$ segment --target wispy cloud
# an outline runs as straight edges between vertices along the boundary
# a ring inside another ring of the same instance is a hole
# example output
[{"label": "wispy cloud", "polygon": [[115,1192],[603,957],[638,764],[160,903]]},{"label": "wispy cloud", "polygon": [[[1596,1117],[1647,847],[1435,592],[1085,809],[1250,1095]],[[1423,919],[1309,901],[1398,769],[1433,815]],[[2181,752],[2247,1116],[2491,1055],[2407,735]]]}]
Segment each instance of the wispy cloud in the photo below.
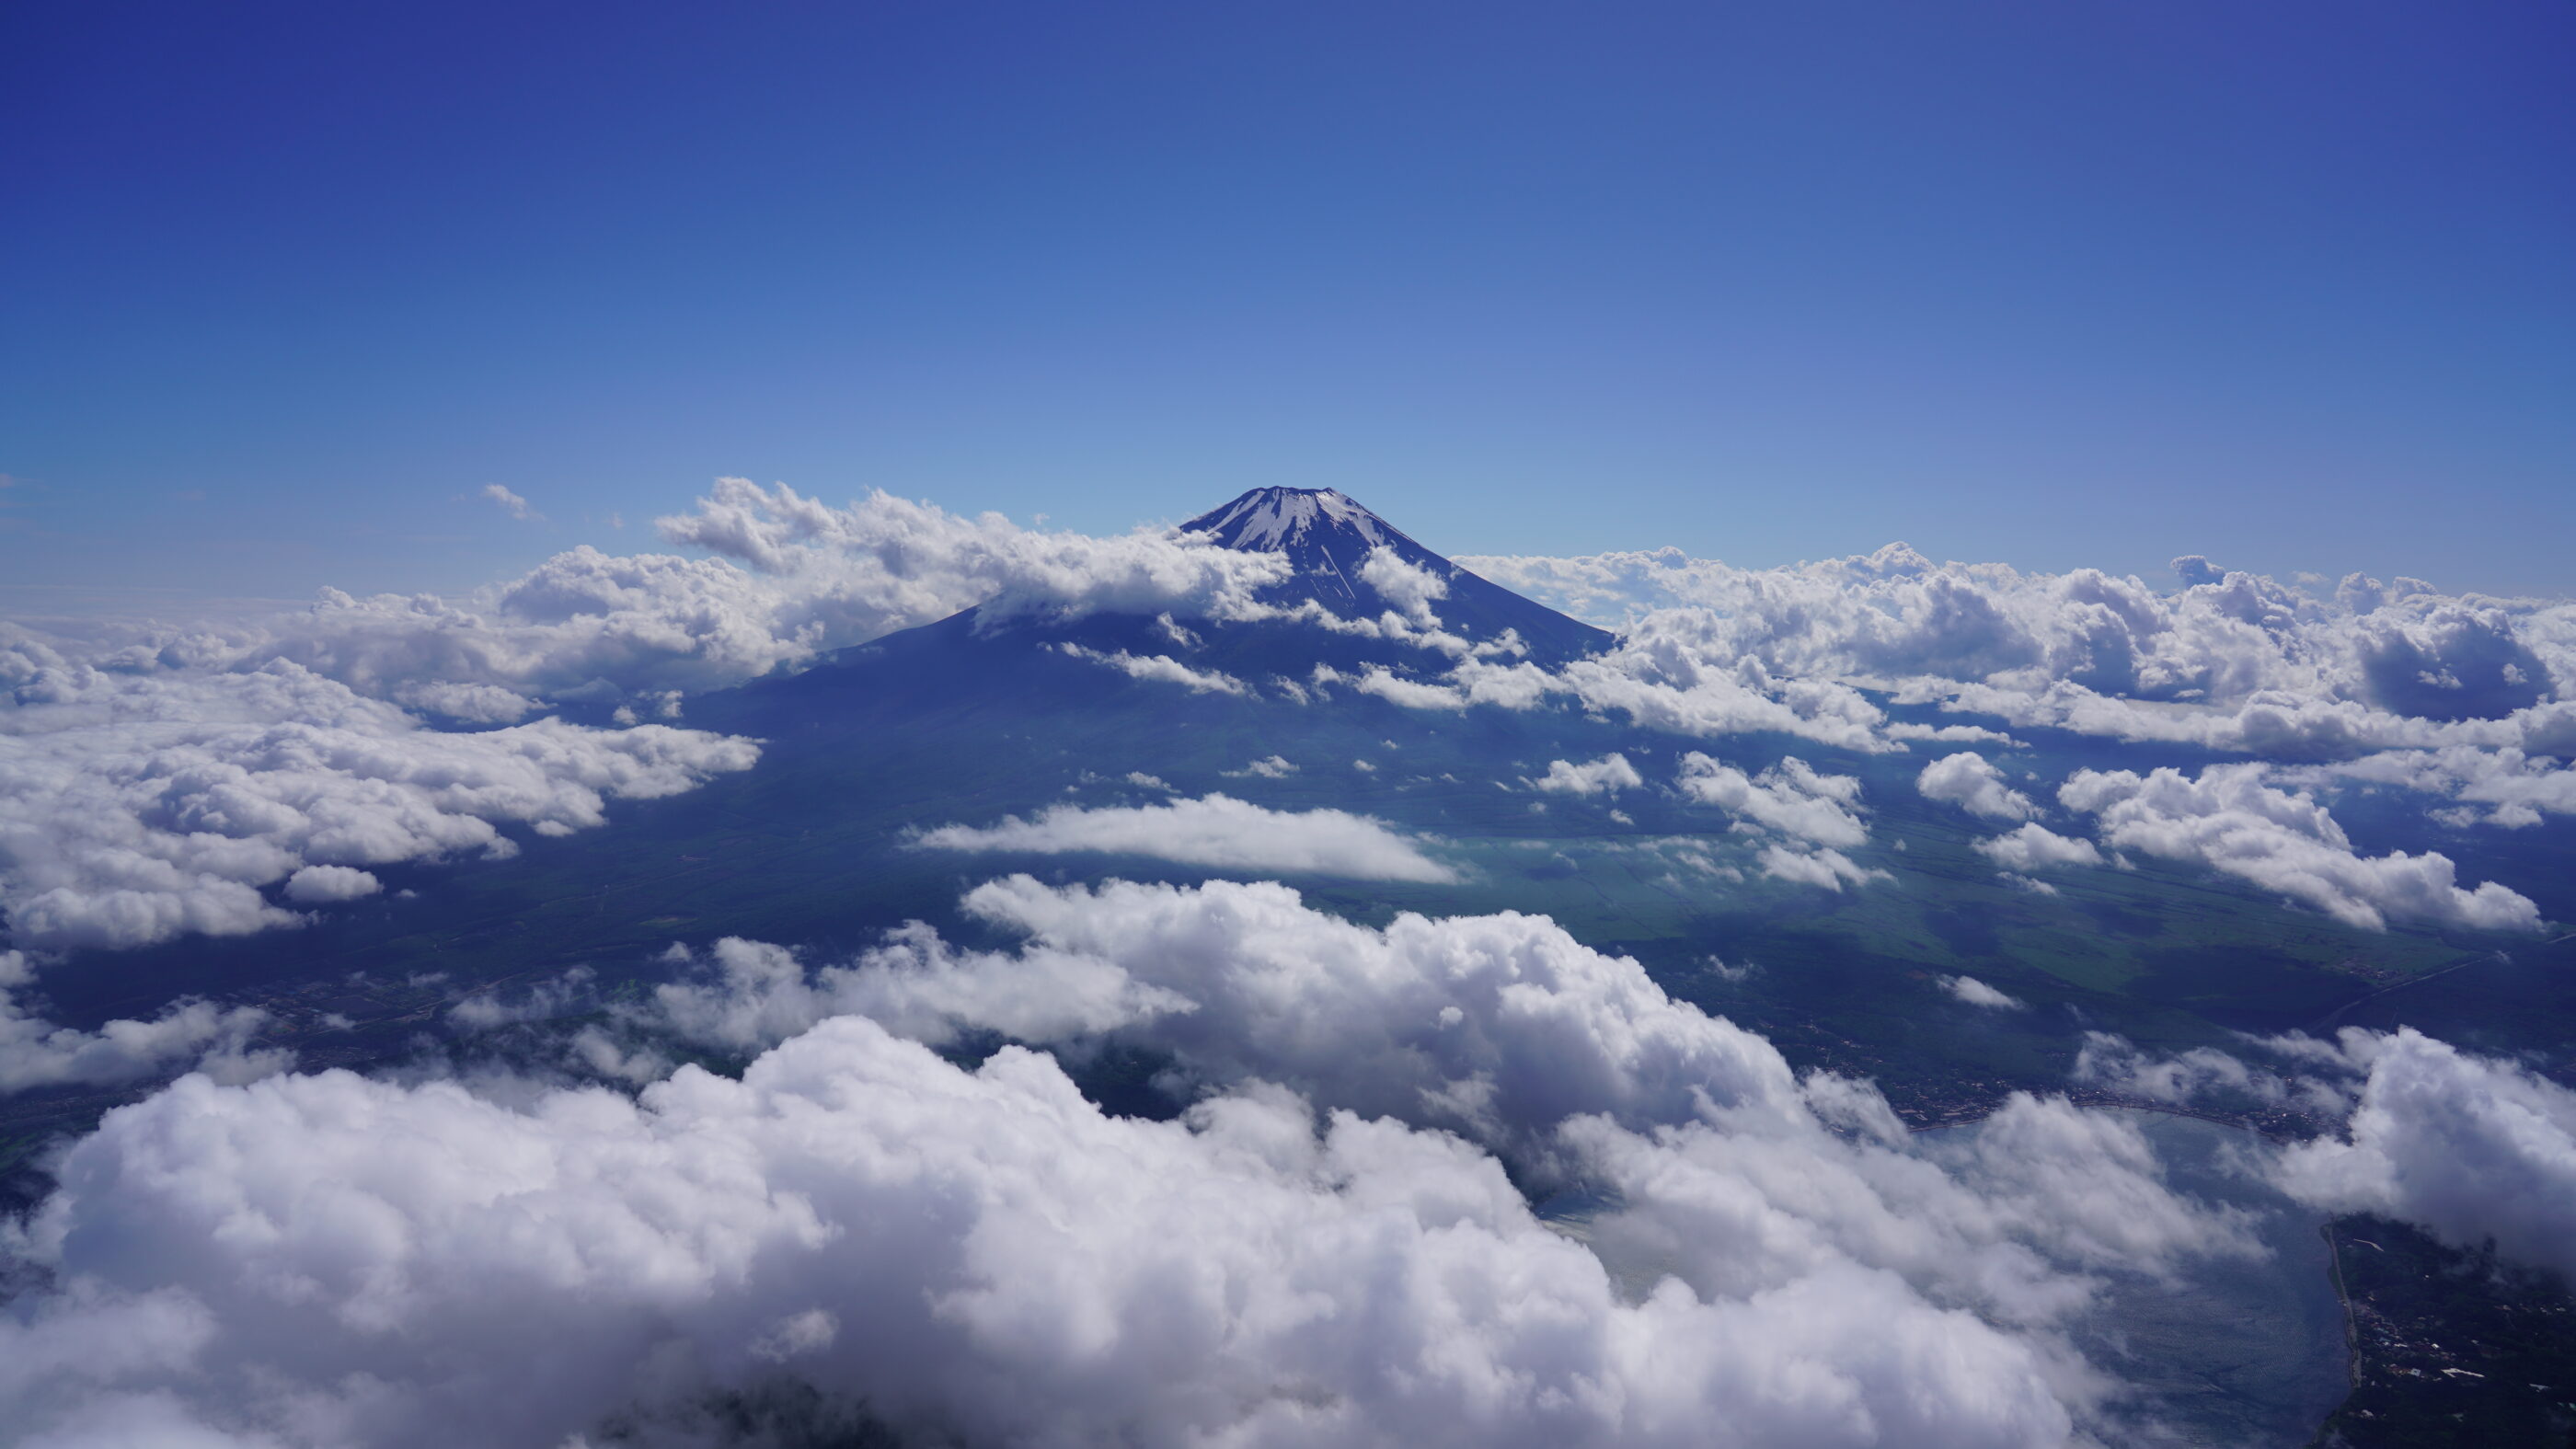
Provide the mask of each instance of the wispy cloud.
[{"label": "wispy cloud", "polygon": [[527,499],[498,483],[484,485],[479,496],[492,500],[502,508],[514,519],[525,521],[543,521],[544,515],[534,510]]}]

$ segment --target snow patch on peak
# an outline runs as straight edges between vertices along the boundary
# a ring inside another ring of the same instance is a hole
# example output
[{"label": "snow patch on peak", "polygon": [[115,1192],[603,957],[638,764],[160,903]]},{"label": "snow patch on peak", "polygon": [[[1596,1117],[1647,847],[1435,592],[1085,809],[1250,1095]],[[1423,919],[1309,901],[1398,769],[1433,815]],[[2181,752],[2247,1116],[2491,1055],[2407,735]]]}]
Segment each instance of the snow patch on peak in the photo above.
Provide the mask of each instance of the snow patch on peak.
[{"label": "snow patch on peak", "polygon": [[1185,526],[1191,531],[1217,534],[1232,548],[1249,551],[1279,551],[1301,542],[1322,523],[1326,529],[1354,532],[1372,546],[1383,544],[1391,530],[1367,508],[1337,490],[1270,487],[1249,491],[1228,505]]}]

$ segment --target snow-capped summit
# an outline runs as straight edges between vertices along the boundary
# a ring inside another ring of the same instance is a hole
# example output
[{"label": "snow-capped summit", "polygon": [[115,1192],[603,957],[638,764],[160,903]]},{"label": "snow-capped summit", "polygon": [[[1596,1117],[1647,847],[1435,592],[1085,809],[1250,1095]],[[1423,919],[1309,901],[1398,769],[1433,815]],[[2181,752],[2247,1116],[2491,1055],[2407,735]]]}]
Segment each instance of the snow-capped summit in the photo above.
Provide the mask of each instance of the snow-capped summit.
[{"label": "snow-capped summit", "polygon": [[1611,642],[1611,636],[1495,585],[1429,550],[1338,489],[1254,488],[1181,527],[1237,551],[1283,553],[1296,570],[1290,581],[1273,589],[1271,601],[1292,606],[1306,598],[1343,617],[1374,619],[1389,612],[1417,621],[1436,620],[1438,628],[1482,645],[1516,637],[1532,657],[1547,662],[1599,651]]},{"label": "snow-capped summit", "polygon": [[1246,551],[1282,551],[1303,540],[1320,525],[1325,532],[1348,532],[1373,547],[1402,535],[1365,507],[1337,490],[1269,487],[1249,491],[1228,504],[1183,525],[1187,531],[1208,533],[1225,546]]}]

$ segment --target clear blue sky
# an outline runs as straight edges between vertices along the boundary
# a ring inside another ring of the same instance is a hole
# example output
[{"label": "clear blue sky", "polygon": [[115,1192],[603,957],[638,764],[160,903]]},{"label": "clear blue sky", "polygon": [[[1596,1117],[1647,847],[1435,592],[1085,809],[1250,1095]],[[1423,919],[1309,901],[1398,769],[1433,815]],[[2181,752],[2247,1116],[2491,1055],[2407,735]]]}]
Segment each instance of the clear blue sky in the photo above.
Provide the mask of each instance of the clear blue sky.
[{"label": "clear blue sky", "polygon": [[[316,586],[459,590],[580,540],[628,550],[718,473],[784,481],[839,501],[871,487],[1101,531],[1194,512],[1255,484],[1339,485],[1444,552],[1571,551],[1667,545],[1754,565],[1909,541],[1937,556],[2153,571],[2177,551],[2270,570],[2412,572],[2447,587],[2576,593],[2576,9],[2560,3],[1597,4],[1055,3],[224,5],[22,0],[0,9],[0,474],[0,583],[299,596]],[[475,493],[497,482],[548,515],[516,523]]]}]

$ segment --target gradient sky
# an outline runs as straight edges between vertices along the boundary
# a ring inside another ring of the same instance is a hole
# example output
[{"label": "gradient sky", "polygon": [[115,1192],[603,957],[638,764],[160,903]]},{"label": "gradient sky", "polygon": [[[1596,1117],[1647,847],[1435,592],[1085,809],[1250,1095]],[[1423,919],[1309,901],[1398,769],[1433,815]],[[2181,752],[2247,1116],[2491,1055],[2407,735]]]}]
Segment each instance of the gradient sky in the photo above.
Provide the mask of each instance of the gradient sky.
[{"label": "gradient sky", "polygon": [[[1297,4],[211,5],[24,0],[0,10],[0,554],[0,611],[348,589],[462,590],[579,541],[630,551],[720,473],[845,499],[871,487],[1102,532],[1193,513],[1256,484],[1338,485],[1443,552],[1571,552],[1669,545],[1747,565],[1860,551],[1899,537],[1936,556],[2162,573],[2180,551],[2271,571],[2413,573],[2450,589],[2576,593],[2576,9],[2563,4]],[[490,483],[522,493],[546,518],[518,522],[477,494]]]}]

